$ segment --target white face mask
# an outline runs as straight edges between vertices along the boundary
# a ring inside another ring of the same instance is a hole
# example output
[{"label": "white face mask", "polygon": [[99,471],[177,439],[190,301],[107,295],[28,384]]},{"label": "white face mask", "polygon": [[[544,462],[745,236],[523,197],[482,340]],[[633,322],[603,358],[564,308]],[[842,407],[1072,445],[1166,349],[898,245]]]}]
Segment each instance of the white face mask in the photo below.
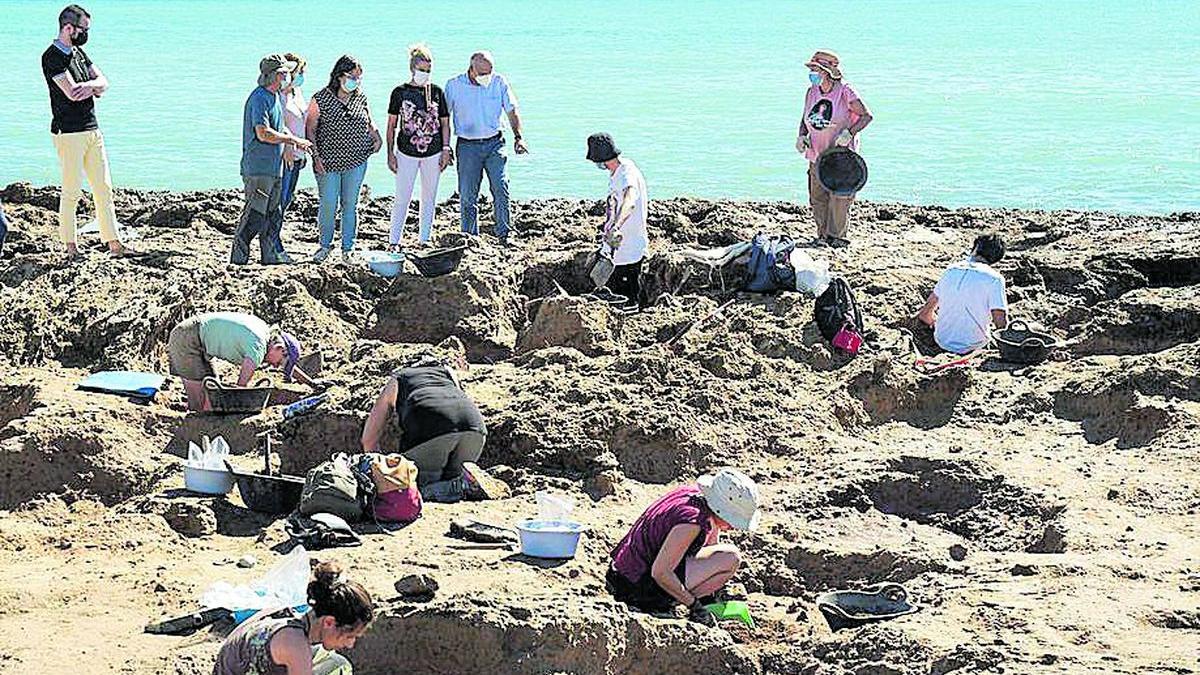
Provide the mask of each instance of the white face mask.
[{"label": "white face mask", "polygon": [[490,73],[485,75],[481,74],[477,74],[475,78],[478,84],[483,87],[488,87],[492,80],[493,75]]},{"label": "white face mask", "polygon": [[418,85],[424,85],[428,83],[430,79],[430,74],[429,72],[417,70],[413,72],[413,82]]}]

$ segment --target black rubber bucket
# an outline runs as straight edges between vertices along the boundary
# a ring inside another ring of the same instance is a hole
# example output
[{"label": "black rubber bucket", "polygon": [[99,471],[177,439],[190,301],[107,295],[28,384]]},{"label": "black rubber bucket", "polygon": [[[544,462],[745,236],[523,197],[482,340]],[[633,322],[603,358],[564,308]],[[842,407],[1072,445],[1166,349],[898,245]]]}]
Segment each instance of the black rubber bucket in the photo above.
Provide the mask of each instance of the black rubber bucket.
[{"label": "black rubber bucket", "polygon": [[407,260],[413,264],[422,276],[433,277],[444,275],[454,271],[459,265],[466,249],[465,245],[432,251],[422,254],[413,253],[408,255]]},{"label": "black rubber bucket", "polygon": [[835,196],[851,196],[861,190],[867,182],[868,170],[864,159],[857,153],[847,147],[834,146],[824,151],[816,161],[816,169],[819,182]]}]

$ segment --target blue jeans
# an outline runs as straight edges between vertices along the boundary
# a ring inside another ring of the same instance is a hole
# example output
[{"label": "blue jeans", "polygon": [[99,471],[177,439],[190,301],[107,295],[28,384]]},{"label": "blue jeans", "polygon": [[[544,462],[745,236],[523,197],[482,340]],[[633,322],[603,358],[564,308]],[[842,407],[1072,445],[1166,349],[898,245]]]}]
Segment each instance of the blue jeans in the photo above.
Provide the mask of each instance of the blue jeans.
[{"label": "blue jeans", "polygon": [[367,161],[358,166],[341,172],[329,172],[316,176],[320,200],[318,212],[318,219],[320,226],[320,245],[322,249],[331,249],[335,228],[335,219],[340,202],[342,217],[342,250],[346,252],[352,250],[355,242],[357,226],[357,204],[367,167]]},{"label": "blue jeans", "polygon": [[495,221],[494,234],[501,239],[507,239],[510,224],[509,189],[506,171],[507,157],[503,135],[495,138],[480,141],[459,138],[457,144],[457,170],[460,201],[460,219],[462,231],[471,234],[479,234],[477,201],[483,174],[486,170],[493,201]]},{"label": "blue jeans", "polygon": [[[284,166],[282,180],[282,186],[281,209],[285,216],[286,212],[293,200],[301,171],[305,168],[306,161],[302,159],[295,162],[291,171]],[[276,250],[281,253],[285,251],[280,237],[277,241]]]}]

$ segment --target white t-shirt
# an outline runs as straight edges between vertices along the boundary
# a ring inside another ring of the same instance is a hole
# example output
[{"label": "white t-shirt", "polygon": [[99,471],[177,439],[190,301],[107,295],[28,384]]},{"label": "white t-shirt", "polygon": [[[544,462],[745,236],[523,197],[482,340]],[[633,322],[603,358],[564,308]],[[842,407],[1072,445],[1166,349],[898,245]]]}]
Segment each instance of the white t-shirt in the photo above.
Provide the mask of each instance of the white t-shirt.
[{"label": "white t-shirt", "polygon": [[991,310],[1008,310],[1003,277],[987,264],[969,258],[948,267],[932,292],[939,299],[934,334],[937,344],[947,351],[964,354],[983,346],[988,341],[988,329],[992,323]]},{"label": "white t-shirt", "polygon": [[634,187],[637,193],[632,214],[619,228],[622,238],[620,245],[612,254],[613,265],[622,265],[636,263],[644,258],[648,247],[647,218],[647,207],[648,201],[646,185],[642,174],[633,161],[622,157],[619,161],[619,166],[610,178],[610,189],[606,206],[606,224],[611,223],[618,215],[623,195],[627,187]]},{"label": "white t-shirt", "polygon": [[[307,103],[300,89],[295,88],[288,94],[283,96],[284,104],[283,116],[285,125],[290,133],[300,138],[305,138],[305,129],[307,114]],[[297,160],[304,157],[304,153],[289,144],[286,151],[290,153],[291,157]]]}]

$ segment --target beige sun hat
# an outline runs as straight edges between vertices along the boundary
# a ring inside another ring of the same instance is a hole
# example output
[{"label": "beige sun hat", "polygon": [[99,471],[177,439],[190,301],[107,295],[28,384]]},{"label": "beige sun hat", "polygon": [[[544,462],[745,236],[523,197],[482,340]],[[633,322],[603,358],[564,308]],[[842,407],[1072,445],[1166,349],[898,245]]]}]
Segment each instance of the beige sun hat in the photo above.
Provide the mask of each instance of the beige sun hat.
[{"label": "beige sun hat", "polygon": [[701,476],[697,481],[708,505],[716,515],[738,530],[753,530],[757,527],[760,517],[758,505],[758,489],[753,480],[741,472],[730,468],[722,468],[715,473]]},{"label": "beige sun hat", "polygon": [[842,74],[839,67],[840,59],[836,53],[830,50],[817,50],[809,61],[805,66],[819,68],[825,72],[832,78],[836,80],[842,80]]}]

